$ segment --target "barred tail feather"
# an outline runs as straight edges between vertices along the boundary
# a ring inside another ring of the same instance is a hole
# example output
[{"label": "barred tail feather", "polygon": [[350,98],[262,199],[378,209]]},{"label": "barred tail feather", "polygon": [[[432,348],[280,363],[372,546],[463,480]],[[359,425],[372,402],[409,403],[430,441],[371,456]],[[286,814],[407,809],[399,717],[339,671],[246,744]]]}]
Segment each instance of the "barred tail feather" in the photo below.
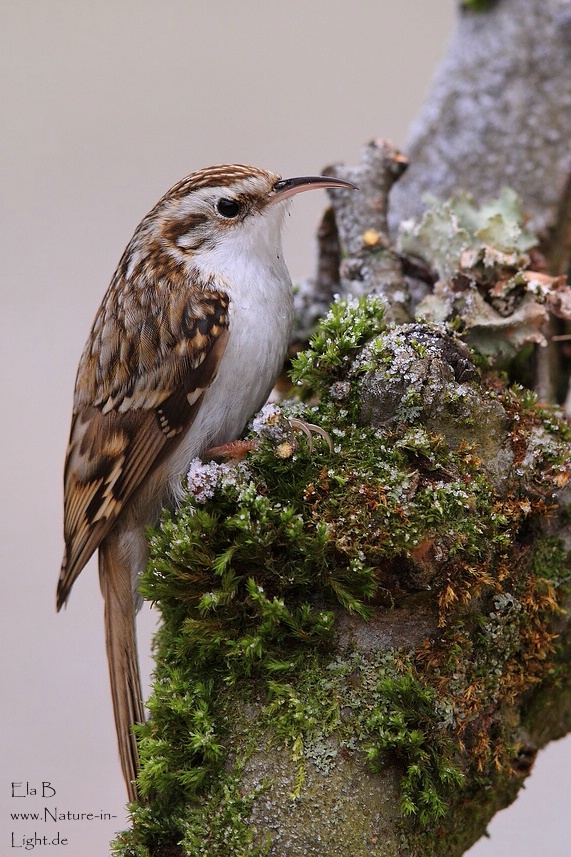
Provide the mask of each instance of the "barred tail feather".
[{"label": "barred tail feather", "polygon": [[99,545],[99,567],[100,583],[105,605],[106,644],[112,697],[120,760],[130,802],[139,799],[135,781],[139,770],[139,762],[136,742],[132,726],[145,720],[137,649],[135,619],[136,608],[132,582],[133,578],[132,563],[119,546],[119,536],[114,531]]}]

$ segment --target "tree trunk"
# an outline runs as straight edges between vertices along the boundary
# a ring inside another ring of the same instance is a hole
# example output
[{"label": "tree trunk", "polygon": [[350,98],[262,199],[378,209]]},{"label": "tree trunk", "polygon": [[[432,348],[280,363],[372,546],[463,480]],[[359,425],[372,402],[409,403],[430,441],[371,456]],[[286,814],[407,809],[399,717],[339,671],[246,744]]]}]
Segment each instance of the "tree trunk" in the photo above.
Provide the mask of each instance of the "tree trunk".
[{"label": "tree trunk", "polygon": [[[568,355],[550,334],[569,317],[569,292],[559,276],[567,270],[570,245],[571,14],[559,0],[502,0],[477,13],[466,3],[455,37],[410,141],[407,160],[385,142],[369,143],[357,168],[329,168],[360,186],[361,194],[331,191],[333,206],[321,223],[319,270],[298,299],[300,338],[336,292],[350,300],[335,303],[308,351],[296,360],[294,373],[306,404],[267,409],[255,424],[260,446],[244,464],[196,466],[189,480],[190,500],[151,538],[152,561],[142,589],[163,611],[150,722],[140,730],[141,790],[147,799],[133,809],[133,828],[118,840],[118,855],[344,855],[460,855],[483,834],[492,815],[513,800],[541,746],[569,731],[571,720],[569,591],[571,534],[567,513],[571,431],[546,396],[556,397]],[[518,193],[531,219],[525,228],[509,195],[490,213],[464,201],[437,208],[423,224],[402,229],[398,252],[386,222],[390,189],[392,235],[403,220],[422,216],[426,191],[447,199],[465,187],[480,203],[508,185]],[[300,439],[284,416],[318,424],[332,441]],[[525,386],[508,387],[496,368],[541,389],[542,406]],[[539,249],[528,230],[540,233]]]}]

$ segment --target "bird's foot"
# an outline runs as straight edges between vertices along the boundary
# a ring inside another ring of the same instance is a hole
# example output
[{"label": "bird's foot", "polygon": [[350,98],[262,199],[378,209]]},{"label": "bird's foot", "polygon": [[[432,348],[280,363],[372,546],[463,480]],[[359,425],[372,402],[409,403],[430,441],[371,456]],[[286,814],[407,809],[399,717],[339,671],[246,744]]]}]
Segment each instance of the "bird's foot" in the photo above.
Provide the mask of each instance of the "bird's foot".
[{"label": "bird's foot", "polygon": [[329,435],[323,428],[294,417],[287,418],[277,404],[271,403],[265,406],[253,421],[253,427],[255,432],[273,443],[277,457],[288,458],[293,455],[298,445],[294,433],[300,433],[306,438],[310,453],[314,448],[314,442],[313,435],[318,435],[326,441],[331,452],[334,446]]},{"label": "bird's foot", "polygon": [[[254,429],[260,436],[266,438],[274,443],[277,456],[281,458],[290,458],[294,453],[297,445],[293,434],[300,433],[306,438],[310,453],[314,451],[314,434],[325,440],[331,452],[333,451],[333,444],[329,433],[321,427],[297,418],[288,418],[274,405],[267,405],[254,421]],[[259,446],[260,437],[247,440],[235,440],[221,445],[208,448],[204,454],[205,458],[225,459],[234,462],[242,461],[248,454]]]}]

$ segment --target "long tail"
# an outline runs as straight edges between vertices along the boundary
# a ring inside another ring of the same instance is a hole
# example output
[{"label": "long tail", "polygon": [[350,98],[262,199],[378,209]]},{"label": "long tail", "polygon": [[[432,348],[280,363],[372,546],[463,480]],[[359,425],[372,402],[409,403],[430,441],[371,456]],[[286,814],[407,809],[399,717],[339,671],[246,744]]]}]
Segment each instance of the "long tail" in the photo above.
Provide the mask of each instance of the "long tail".
[{"label": "long tail", "polygon": [[139,762],[136,741],[132,730],[133,724],[145,722],[137,648],[135,622],[135,598],[132,581],[132,564],[120,549],[118,536],[113,532],[99,545],[99,567],[100,583],[105,605],[106,644],[115,721],[121,765],[130,801],[137,801],[138,795],[135,781],[139,770]]}]

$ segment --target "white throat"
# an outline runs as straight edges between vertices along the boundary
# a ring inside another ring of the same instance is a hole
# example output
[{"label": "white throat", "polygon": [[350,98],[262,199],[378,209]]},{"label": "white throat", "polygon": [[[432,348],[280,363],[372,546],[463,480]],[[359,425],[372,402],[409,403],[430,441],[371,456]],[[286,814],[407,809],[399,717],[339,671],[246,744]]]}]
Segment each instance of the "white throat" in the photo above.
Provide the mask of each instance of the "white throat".
[{"label": "white throat", "polygon": [[287,202],[270,205],[262,212],[249,215],[241,222],[221,236],[212,247],[197,252],[193,258],[193,263],[204,280],[222,278],[230,289],[240,291],[243,299],[249,291],[251,279],[267,276],[273,276],[289,278],[283,257],[282,240],[282,230],[287,207]]},{"label": "white throat", "polygon": [[175,481],[179,474],[188,470],[191,460],[211,446],[223,444],[238,437],[251,417],[265,402],[283,365],[291,333],[293,314],[293,299],[291,279],[283,258],[281,235],[285,206],[276,204],[263,214],[247,218],[235,234],[229,234],[213,248],[196,254],[192,262],[204,281],[212,280],[214,287],[225,290],[230,298],[229,315],[229,339],[215,379],[208,389],[191,430],[181,444],[172,471]]}]

